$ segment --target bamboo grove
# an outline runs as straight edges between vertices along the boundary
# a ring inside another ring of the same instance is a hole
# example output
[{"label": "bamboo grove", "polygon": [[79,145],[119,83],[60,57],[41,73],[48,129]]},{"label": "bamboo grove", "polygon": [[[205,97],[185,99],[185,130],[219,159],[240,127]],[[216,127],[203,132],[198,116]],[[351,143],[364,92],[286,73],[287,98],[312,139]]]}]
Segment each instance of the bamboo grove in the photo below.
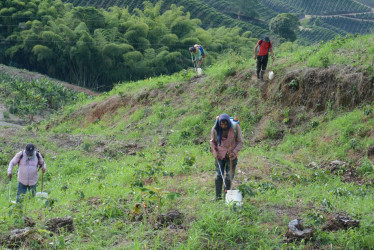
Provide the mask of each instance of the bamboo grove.
[{"label": "bamboo grove", "polygon": [[187,48],[197,43],[203,45],[208,54],[207,61],[208,65],[214,62],[219,54],[228,49],[239,51],[249,46],[254,40],[250,31],[244,32],[237,28],[221,28],[202,29],[200,19],[192,19],[189,13],[183,12],[183,8],[172,4],[168,10],[161,11],[162,1],[156,3],[144,2],[143,10],[135,9],[131,14],[128,9],[112,7],[107,10],[90,7],[75,7],[71,4],[64,3],[60,0],[8,0],[0,2],[0,43],[0,63],[39,72],[56,78],[101,91],[110,89],[116,83],[122,81],[131,81],[164,74],[174,73],[191,66],[191,59]]}]

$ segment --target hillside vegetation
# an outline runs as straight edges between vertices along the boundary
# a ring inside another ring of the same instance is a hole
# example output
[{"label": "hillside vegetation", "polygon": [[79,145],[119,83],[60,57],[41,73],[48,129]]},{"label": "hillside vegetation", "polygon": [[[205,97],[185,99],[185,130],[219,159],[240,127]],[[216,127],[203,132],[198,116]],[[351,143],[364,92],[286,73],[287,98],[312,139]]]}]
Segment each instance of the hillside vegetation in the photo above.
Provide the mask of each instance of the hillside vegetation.
[{"label": "hillside vegetation", "polygon": [[200,27],[201,20],[191,19],[190,14],[183,12],[181,7],[173,5],[161,13],[161,1],[154,4],[148,2],[142,9],[130,14],[128,10],[115,7],[107,11],[90,7],[74,7],[70,4],[65,4],[60,1],[32,0],[27,2],[17,1],[6,1],[0,4],[0,38],[3,42],[0,51],[0,63],[43,73],[55,78],[99,91],[109,90],[120,81],[132,81],[177,72],[192,65],[188,48],[196,44],[203,44],[210,56],[204,61],[208,65],[214,62],[219,54],[228,49],[244,53],[254,46],[256,39],[250,39],[251,32],[247,32],[240,35],[240,28],[228,28],[222,27],[206,30]]},{"label": "hillside vegetation", "polygon": [[[172,4],[184,7],[184,11],[191,13],[191,17],[201,19],[203,28],[224,26],[231,27],[241,27],[243,32],[250,31],[258,38],[268,32],[268,22],[279,14],[284,13],[294,13],[301,17],[305,15],[323,16],[322,23],[312,21],[302,23],[302,28],[298,33],[299,43],[308,44],[313,44],[317,42],[330,40],[334,38],[338,35],[344,35],[348,32],[354,34],[368,34],[374,26],[374,22],[362,22],[362,15],[373,14],[373,2],[366,0],[355,1],[353,0],[316,0],[312,1],[306,0],[270,0],[252,1],[234,0],[230,1],[224,0],[164,0],[161,8],[166,9]],[[142,8],[143,0],[97,0],[93,1],[71,0],[63,0],[78,6],[93,6],[99,8],[108,8],[112,6],[118,6],[124,8],[128,8],[131,13],[136,8]],[[344,23],[335,28],[336,20],[331,27],[322,24],[326,23],[331,24],[331,18],[336,15],[340,16],[350,14],[351,19],[338,19]],[[151,0],[155,4],[158,0]]]},{"label": "hillside vegetation", "polygon": [[[191,70],[181,71],[173,75],[117,84],[114,89],[93,99],[82,99],[73,105],[65,106],[49,119],[39,124],[30,125],[23,130],[1,127],[1,164],[3,173],[14,154],[31,140],[45,156],[48,170],[44,177],[44,189],[50,196],[46,200],[28,197],[21,206],[10,202],[15,196],[15,181],[9,183],[4,174],[0,180],[0,239],[4,247],[45,248],[197,249],[230,248],[248,249],[293,248],[332,248],[369,249],[374,245],[373,218],[373,146],[374,141],[373,118],[373,78],[374,35],[342,38],[314,47],[300,47],[290,42],[277,48],[277,60],[268,67],[275,72],[275,79],[261,84],[254,79],[254,62],[238,55],[228,55],[204,70],[204,75],[198,76]],[[208,144],[210,130],[218,113],[241,115],[241,126],[245,139],[245,146],[240,155],[234,187],[243,191],[243,207],[226,206],[223,201],[210,202],[214,195],[214,163]],[[312,237],[295,241],[285,237],[289,221],[302,218],[305,227],[314,229]],[[73,220],[74,226],[59,230],[51,226],[51,219],[69,216]],[[11,229],[31,227],[21,242],[9,237]],[[340,227],[336,220],[337,214],[357,220],[356,227]]]}]

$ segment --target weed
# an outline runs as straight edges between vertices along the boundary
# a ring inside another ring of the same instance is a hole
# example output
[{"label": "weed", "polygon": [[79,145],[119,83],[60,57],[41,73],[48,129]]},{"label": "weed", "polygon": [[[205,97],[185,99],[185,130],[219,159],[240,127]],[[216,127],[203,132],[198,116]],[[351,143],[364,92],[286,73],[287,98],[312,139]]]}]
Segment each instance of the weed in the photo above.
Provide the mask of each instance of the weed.
[{"label": "weed", "polygon": [[288,108],[284,110],[283,114],[284,120],[283,118],[283,123],[287,124],[287,122],[288,124],[290,120],[289,115],[290,110]]},{"label": "weed", "polygon": [[224,75],[225,77],[229,77],[235,75],[236,74],[236,70],[232,67],[229,67],[229,68],[225,70]]},{"label": "weed", "polygon": [[317,128],[319,126],[319,122],[315,120],[314,120],[310,122],[309,125],[311,128]]},{"label": "weed", "polygon": [[195,163],[196,159],[193,155],[187,152],[186,152],[183,158],[183,162],[182,167],[183,172],[188,172]]},{"label": "weed", "polygon": [[151,202],[155,202],[157,205],[157,214],[160,214],[160,212],[165,202],[165,199],[174,200],[175,198],[180,196],[180,194],[175,192],[171,192],[163,189],[151,186],[147,187],[144,187],[140,189],[143,193],[147,195],[143,196],[146,201]]},{"label": "weed", "polygon": [[312,224],[316,225],[320,225],[326,221],[326,219],[324,215],[318,211],[317,210],[313,210],[309,212],[308,212],[307,216],[309,220],[310,220]]},{"label": "weed", "polygon": [[247,196],[247,195],[251,197],[256,196],[255,186],[252,184],[243,184],[239,185],[238,189],[239,189],[243,196],[243,197]]},{"label": "weed", "polygon": [[320,204],[324,209],[325,212],[332,211],[334,207],[333,206],[330,201],[325,198],[326,199],[323,199],[320,203]]},{"label": "weed", "polygon": [[270,121],[265,129],[265,134],[268,138],[273,139],[278,139],[282,136],[282,132],[279,128],[277,124],[273,121]]},{"label": "weed", "polygon": [[368,105],[365,106],[363,111],[366,116],[370,116],[368,115],[372,114],[373,110],[372,106]]},{"label": "weed", "polygon": [[330,64],[330,58],[327,56],[321,56],[320,59],[321,63],[323,68],[327,68]]},{"label": "weed", "polygon": [[10,119],[10,113],[8,111],[4,111],[3,114],[4,118],[6,119]]},{"label": "weed", "polygon": [[273,183],[265,181],[258,185],[258,188],[257,188],[259,192],[263,192],[270,191],[276,192],[277,191],[276,187]]},{"label": "weed", "polygon": [[361,175],[365,175],[370,174],[374,172],[374,167],[372,163],[369,159],[365,158],[362,161],[361,165],[359,166],[358,170]]},{"label": "weed", "polygon": [[288,84],[289,88],[293,90],[293,91],[297,91],[299,88],[299,84],[297,80],[295,79],[294,79],[289,83]]},{"label": "weed", "polygon": [[215,93],[217,94],[221,94],[228,88],[227,84],[220,82],[216,88]]}]

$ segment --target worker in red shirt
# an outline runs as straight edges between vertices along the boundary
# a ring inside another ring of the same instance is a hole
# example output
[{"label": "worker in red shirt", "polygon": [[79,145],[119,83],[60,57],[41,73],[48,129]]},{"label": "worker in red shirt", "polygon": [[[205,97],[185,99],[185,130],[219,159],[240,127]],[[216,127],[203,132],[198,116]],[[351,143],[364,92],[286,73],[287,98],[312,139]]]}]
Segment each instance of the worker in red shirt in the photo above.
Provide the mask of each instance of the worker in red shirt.
[{"label": "worker in red shirt", "polygon": [[257,79],[261,79],[261,81],[264,81],[263,77],[265,73],[268,61],[268,55],[270,50],[272,58],[273,62],[274,60],[274,56],[272,42],[271,42],[269,37],[266,35],[263,39],[259,40],[254,49],[254,57],[255,61],[257,58]]}]

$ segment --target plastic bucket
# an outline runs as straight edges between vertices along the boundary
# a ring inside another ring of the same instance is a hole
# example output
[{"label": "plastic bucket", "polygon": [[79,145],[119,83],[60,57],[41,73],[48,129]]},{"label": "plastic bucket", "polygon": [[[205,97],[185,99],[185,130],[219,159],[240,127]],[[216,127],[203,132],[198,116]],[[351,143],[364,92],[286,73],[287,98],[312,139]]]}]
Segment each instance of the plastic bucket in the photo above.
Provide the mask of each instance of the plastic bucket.
[{"label": "plastic bucket", "polygon": [[200,68],[195,69],[197,70],[198,75],[202,75],[202,69]]},{"label": "plastic bucket", "polygon": [[37,192],[35,196],[40,198],[44,198],[47,199],[48,198],[48,194],[45,192]]},{"label": "plastic bucket", "polygon": [[274,77],[274,73],[275,72],[271,71],[269,73],[269,78],[271,81]]},{"label": "plastic bucket", "polygon": [[238,206],[242,206],[242,193],[238,190],[227,190],[226,197],[226,204],[234,204]]}]

